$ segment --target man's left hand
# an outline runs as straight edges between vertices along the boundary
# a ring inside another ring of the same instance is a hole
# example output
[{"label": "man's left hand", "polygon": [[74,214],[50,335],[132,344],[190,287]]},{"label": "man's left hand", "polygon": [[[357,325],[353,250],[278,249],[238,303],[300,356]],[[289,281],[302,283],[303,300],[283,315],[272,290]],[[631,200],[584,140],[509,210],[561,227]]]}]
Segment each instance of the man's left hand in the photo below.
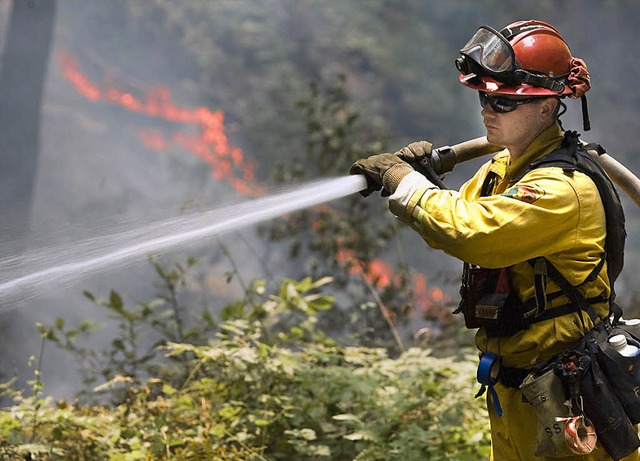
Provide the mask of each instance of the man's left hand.
[{"label": "man's left hand", "polygon": [[391,195],[396,189],[402,178],[415,169],[396,154],[385,153],[367,157],[369,158],[357,160],[350,168],[350,174],[362,174],[366,177],[367,183],[367,188],[360,192],[365,197],[378,190],[383,189],[382,194],[384,196]]}]

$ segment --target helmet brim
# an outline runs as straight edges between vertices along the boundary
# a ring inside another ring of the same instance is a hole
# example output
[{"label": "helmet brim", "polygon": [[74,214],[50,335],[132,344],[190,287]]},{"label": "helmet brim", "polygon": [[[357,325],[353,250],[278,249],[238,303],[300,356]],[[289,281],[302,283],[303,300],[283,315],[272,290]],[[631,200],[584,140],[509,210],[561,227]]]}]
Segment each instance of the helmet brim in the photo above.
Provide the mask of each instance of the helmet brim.
[{"label": "helmet brim", "polygon": [[459,81],[465,86],[475,90],[493,94],[532,96],[538,96],[542,97],[547,96],[564,96],[572,94],[571,90],[566,84],[563,93],[558,93],[549,89],[522,83],[514,85],[508,85],[486,76],[480,77],[475,74],[459,74]]}]

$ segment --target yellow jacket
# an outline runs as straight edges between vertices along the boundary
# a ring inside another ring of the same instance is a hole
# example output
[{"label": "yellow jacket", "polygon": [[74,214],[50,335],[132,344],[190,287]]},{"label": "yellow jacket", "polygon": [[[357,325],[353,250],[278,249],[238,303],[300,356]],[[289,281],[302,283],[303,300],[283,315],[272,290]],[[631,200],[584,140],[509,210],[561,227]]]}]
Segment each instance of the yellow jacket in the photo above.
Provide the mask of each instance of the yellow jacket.
[{"label": "yellow jacket", "polygon": [[[567,175],[559,167],[546,167],[533,170],[515,182],[529,164],[560,147],[564,132],[555,124],[537,137],[518,160],[511,164],[508,150],[501,151],[479,169],[474,176],[457,191],[438,189],[416,171],[404,178],[389,200],[390,209],[399,218],[416,230],[431,247],[442,250],[460,260],[486,268],[511,267],[512,285],[523,302],[534,294],[533,270],[527,260],[543,255],[587,298],[601,295],[608,299],[610,287],[605,264],[595,281],[580,285],[598,264],[603,256],[606,230],[604,209],[596,186],[586,175],[579,172]],[[503,366],[527,368],[539,361],[547,359],[575,343],[584,333],[577,313],[562,316],[535,323],[528,329],[505,338],[489,338],[482,327],[477,331],[476,344],[481,351],[492,352],[502,357]],[[499,176],[491,195],[482,197],[481,188],[490,170]],[[593,306],[602,318],[608,313],[608,304],[604,302]],[[547,309],[567,304],[566,296],[561,296],[551,302]],[[546,293],[559,291],[558,286],[550,281]],[[585,325],[592,326],[589,316],[583,313]]]}]

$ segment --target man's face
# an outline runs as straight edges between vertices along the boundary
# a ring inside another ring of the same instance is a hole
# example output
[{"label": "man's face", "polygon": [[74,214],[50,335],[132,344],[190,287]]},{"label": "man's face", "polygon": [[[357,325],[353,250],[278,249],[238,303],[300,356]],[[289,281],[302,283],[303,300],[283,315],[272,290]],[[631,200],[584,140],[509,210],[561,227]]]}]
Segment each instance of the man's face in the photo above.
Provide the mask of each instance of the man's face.
[{"label": "man's face", "polygon": [[[481,112],[487,133],[487,138],[489,142],[509,148],[515,147],[524,149],[541,131],[540,126],[540,112],[539,101],[529,101],[525,103],[517,105],[516,109],[509,112],[500,113],[495,110],[491,103],[486,103]],[[510,97],[499,96],[512,100],[519,100],[515,97]]]}]

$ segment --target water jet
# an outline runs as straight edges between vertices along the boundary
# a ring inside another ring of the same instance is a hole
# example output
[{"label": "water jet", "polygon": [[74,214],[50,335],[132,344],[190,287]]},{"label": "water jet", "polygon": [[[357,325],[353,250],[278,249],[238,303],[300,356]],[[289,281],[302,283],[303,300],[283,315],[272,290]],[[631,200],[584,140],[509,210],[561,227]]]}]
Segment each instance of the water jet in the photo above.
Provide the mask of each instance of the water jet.
[{"label": "water jet", "polygon": [[5,305],[8,299],[21,300],[42,292],[45,288],[69,286],[98,271],[123,267],[136,262],[143,256],[177,248],[285,215],[289,213],[344,197],[362,190],[367,186],[364,176],[353,175],[342,177],[323,179],[296,186],[292,186],[281,192],[241,203],[152,223],[115,234],[88,239],[56,247],[30,250],[20,257],[11,256],[0,259],[0,306]]}]

